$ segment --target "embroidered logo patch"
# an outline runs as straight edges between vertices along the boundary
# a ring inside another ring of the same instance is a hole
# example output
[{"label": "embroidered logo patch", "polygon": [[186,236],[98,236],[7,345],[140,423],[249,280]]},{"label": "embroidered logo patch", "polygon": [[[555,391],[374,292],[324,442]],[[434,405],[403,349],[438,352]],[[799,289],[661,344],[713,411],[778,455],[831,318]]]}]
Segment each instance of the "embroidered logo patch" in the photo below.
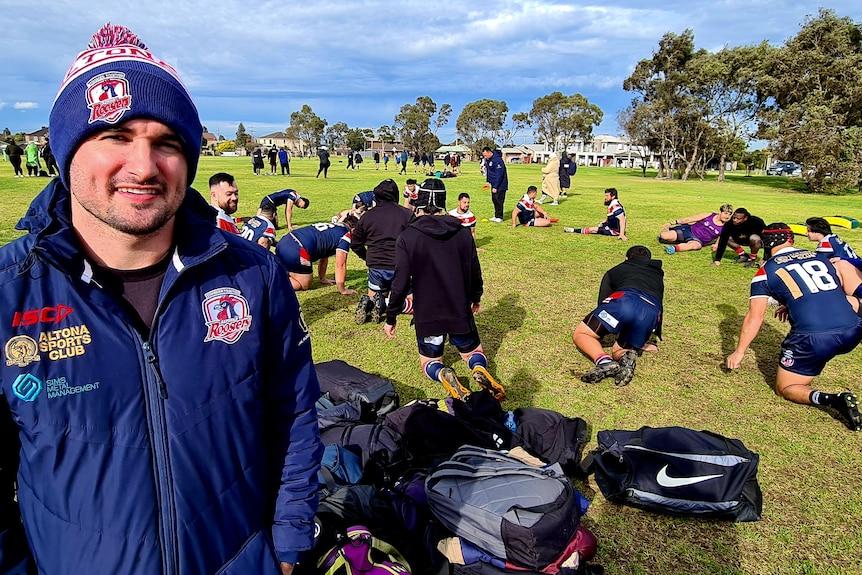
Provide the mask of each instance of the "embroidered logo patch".
[{"label": "embroidered logo patch", "polygon": [[111,124],[117,123],[127,110],[131,109],[132,96],[129,92],[129,83],[123,72],[107,72],[94,77],[88,81],[86,95],[88,106],[91,111],[89,121],[90,125],[98,120]]},{"label": "embroidered logo patch", "polygon": [[783,350],[782,356],[780,360],[780,364],[784,367],[790,367],[794,365],[795,361],[792,350]]},{"label": "embroidered logo patch", "polygon": [[202,306],[202,310],[207,328],[207,334],[203,342],[219,340],[231,345],[239,340],[242,335],[250,329],[252,321],[248,302],[238,289],[231,288],[220,288],[206,293]]},{"label": "embroidered logo patch", "polygon": [[11,338],[5,345],[6,365],[11,366],[25,367],[33,362],[40,361],[41,357],[38,353],[38,346],[36,340],[29,336],[25,335],[19,335]]}]

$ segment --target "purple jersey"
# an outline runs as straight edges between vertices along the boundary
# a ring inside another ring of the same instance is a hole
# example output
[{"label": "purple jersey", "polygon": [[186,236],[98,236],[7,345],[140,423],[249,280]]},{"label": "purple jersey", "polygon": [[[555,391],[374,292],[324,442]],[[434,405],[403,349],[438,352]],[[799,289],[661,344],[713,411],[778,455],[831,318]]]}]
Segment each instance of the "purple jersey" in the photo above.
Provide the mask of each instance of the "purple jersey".
[{"label": "purple jersey", "polygon": [[825,236],[819,243],[815,251],[829,258],[852,259],[859,259],[855,251],[838,236],[835,234],[830,234]]},{"label": "purple jersey", "polygon": [[336,250],[350,252],[350,233],[347,227],[341,224],[325,223],[318,223],[297,229],[290,233],[295,237],[306,251],[311,261],[315,261],[335,255]]},{"label": "purple jersey", "polygon": [[813,333],[856,326],[859,320],[841,288],[840,280],[834,266],[827,260],[810,251],[794,248],[784,248],[772,256],[758,271],[751,281],[750,298],[771,297],[788,308],[791,333]]},{"label": "purple jersey", "polygon": [[717,215],[716,213],[712,213],[707,217],[690,225],[690,231],[701,243],[705,245],[715,240],[720,236],[724,224],[716,224],[714,220]]}]

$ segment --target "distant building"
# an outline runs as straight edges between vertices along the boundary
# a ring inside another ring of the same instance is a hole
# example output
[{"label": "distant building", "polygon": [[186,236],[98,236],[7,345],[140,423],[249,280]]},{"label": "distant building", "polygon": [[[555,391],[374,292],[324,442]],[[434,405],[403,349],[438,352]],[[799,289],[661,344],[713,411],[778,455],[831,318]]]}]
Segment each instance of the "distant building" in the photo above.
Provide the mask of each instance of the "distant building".
[{"label": "distant building", "polygon": [[41,146],[47,142],[49,132],[49,128],[43,126],[42,128],[34,132],[30,133],[24,135],[24,145],[31,143],[29,142],[34,142]]}]

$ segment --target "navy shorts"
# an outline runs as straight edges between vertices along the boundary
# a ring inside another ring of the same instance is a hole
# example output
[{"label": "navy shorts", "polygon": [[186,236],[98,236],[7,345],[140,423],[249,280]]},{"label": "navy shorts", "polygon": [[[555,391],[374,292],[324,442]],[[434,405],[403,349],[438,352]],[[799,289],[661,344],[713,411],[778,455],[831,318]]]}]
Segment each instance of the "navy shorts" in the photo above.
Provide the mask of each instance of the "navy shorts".
[{"label": "navy shorts", "polygon": [[394,276],[394,270],[385,270],[374,268],[368,268],[368,287],[371,291],[380,292],[389,292],[391,288],[392,280]]},{"label": "navy shorts", "polygon": [[616,230],[612,228],[605,223],[603,223],[598,225],[597,229],[597,233],[599,234],[613,236],[619,236],[620,234],[619,230]]},{"label": "navy shorts", "polygon": [[676,241],[679,243],[686,243],[690,241],[696,241],[702,245],[702,241],[698,238],[692,234],[690,224],[681,224],[670,229],[677,232],[677,237]]},{"label": "navy shorts", "polygon": [[289,272],[300,274],[312,274],[313,270],[310,255],[298,240],[293,236],[288,234],[277,244],[276,253],[280,260]]},{"label": "navy shorts", "polygon": [[862,341],[862,318],[856,326],[846,329],[812,333],[790,333],[782,343],[779,361],[780,366],[787,371],[804,376],[816,376],[820,374],[828,361],[838,355],[850,352]]},{"label": "navy shorts", "polygon": [[451,344],[457,348],[460,353],[469,353],[478,348],[481,342],[475,325],[471,332],[466,334],[446,334],[433,336],[421,337],[417,336],[417,341],[419,354],[425,357],[433,358],[442,357],[444,354],[444,347],[447,335]]},{"label": "navy shorts", "polygon": [[661,308],[638,294],[627,292],[615,292],[608,297],[594,310],[584,318],[583,322],[601,337],[609,333],[618,335],[617,342],[619,346],[628,349],[642,348],[656,327],[661,316]]}]

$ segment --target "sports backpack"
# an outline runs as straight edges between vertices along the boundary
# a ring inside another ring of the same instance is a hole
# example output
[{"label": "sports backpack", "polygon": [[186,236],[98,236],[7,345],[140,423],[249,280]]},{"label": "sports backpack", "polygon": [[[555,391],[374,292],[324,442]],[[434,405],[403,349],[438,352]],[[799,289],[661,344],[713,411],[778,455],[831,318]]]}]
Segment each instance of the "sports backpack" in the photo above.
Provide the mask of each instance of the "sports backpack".
[{"label": "sports backpack", "polygon": [[396,549],[385,541],[375,538],[367,528],[361,525],[348,528],[345,536],[326,554],[318,562],[318,571],[323,575],[410,575],[409,566],[406,561]]},{"label": "sports backpack", "polygon": [[553,562],[565,549],[576,533],[580,517],[586,510],[588,502],[571,484],[558,464],[540,468],[528,465],[500,451],[463,446],[449,459],[436,467],[426,480],[426,490],[430,508],[439,521],[456,535],[491,554],[523,568],[538,571]]},{"label": "sports backpack", "polygon": [[635,431],[600,431],[597,435],[598,447],[582,462],[586,472],[594,471],[596,483],[607,500],[671,515],[727,519],[738,522],[759,520],[762,512],[762,495],[757,480],[759,456],[745,447],[741,441],[709,432],[677,427],[655,428],[643,427]]}]

